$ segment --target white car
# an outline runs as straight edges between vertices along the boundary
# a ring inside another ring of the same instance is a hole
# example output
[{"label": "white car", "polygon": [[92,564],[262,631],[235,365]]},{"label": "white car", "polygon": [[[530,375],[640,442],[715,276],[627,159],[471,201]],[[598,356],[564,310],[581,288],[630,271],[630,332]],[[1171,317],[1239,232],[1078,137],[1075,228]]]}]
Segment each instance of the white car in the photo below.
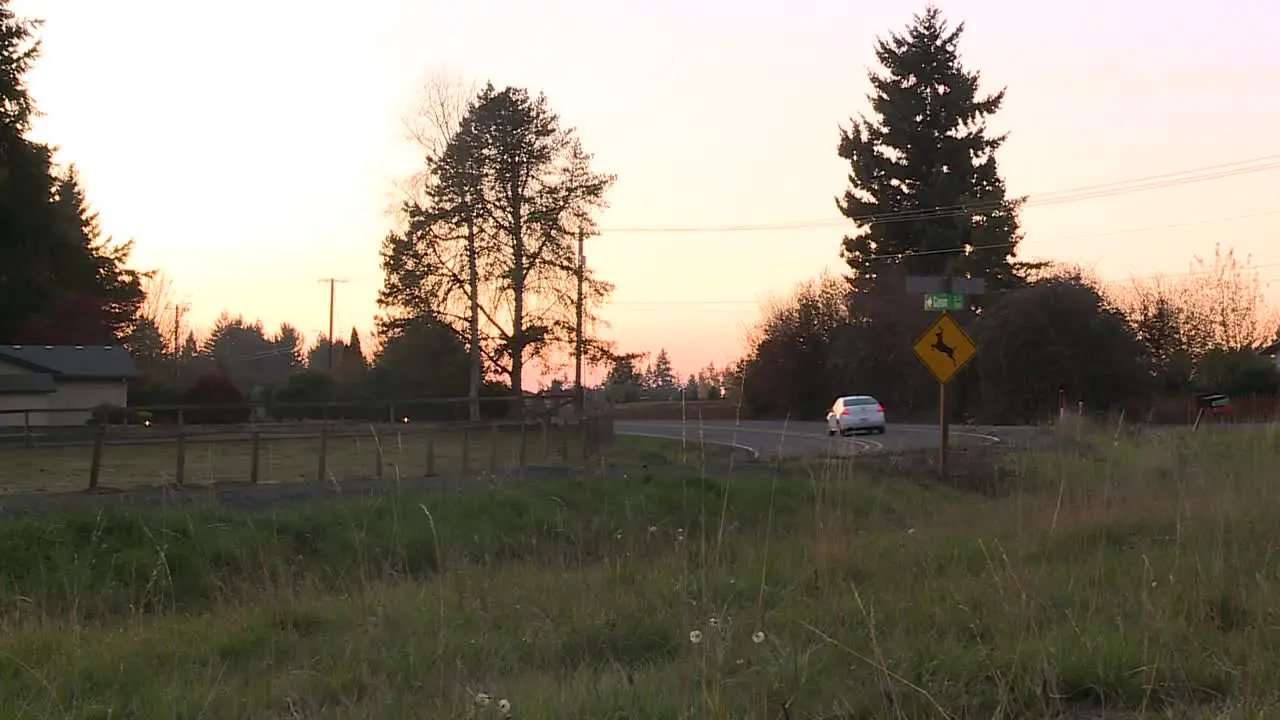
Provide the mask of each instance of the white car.
[{"label": "white car", "polygon": [[864,431],[880,434],[885,433],[886,421],[884,409],[881,403],[873,397],[866,395],[853,395],[837,398],[827,416],[828,434],[832,436],[849,434]]}]

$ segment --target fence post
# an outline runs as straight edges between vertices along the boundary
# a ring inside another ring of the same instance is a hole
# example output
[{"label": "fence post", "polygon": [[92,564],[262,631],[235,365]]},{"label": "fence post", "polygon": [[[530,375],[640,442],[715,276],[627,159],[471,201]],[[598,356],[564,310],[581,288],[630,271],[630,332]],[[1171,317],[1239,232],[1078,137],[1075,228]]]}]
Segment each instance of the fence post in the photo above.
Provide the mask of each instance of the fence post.
[{"label": "fence post", "polygon": [[489,468],[490,472],[496,472],[498,467],[499,426],[495,423],[490,426],[490,439]]},{"label": "fence post", "polygon": [[93,443],[91,465],[89,479],[89,490],[97,489],[99,485],[106,430],[106,424],[100,424],[95,427]]},{"label": "fence post", "polygon": [[29,449],[33,447],[33,440],[31,428],[30,410],[24,410],[24,447]]},{"label": "fence post", "polygon": [[589,446],[590,430],[588,419],[585,417],[579,417],[579,437],[581,445],[580,450],[580,456],[583,461],[587,460],[590,456]]},{"label": "fence post", "polygon": [[569,438],[572,431],[572,426],[566,422],[563,426],[560,434],[561,444],[560,454],[562,462],[568,465],[570,461],[569,450]]},{"label": "fence post", "polygon": [[255,428],[251,436],[251,455],[250,482],[256,485],[259,481],[260,467],[260,454],[261,436],[260,431]]},{"label": "fence post", "polygon": [[434,433],[429,430],[425,434],[426,444],[426,476],[430,477],[435,475],[435,467],[436,463],[434,439]]},{"label": "fence post", "polygon": [[384,480],[384,460],[381,439],[375,436],[374,443],[375,476],[378,481]]},{"label": "fence post", "polygon": [[541,422],[542,456],[542,461],[544,465],[549,463],[549,456],[550,452],[549,447],[549,433],[550,421],[544,418]]}]

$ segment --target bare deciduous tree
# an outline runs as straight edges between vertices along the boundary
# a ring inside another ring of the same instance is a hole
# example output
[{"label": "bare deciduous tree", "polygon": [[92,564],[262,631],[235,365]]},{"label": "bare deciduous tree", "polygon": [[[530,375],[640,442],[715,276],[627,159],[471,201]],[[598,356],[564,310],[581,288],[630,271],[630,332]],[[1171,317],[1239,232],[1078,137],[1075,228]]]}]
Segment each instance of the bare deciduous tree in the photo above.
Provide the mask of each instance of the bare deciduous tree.
[{"label": "bare deciduous tree", "polygon": [[1179,276],[1158,276],[1134,282],[1128,287],[1112,291],[1116,302],[1126,313],[1150,351],[1161,357],[1175,350],[1197,360],[1212,350],[1230,351],[1258,347],[1272,338],[1280,318],[1276,310],[1266,302],[1261,282],[1249,259],[1239,260],[1233,250],[1216,247],[1212,259],[1194,257],[1190,273]]},{"label": "bare deciduous tree", "polygon": [[406,202],[425,202],[425,192],[430,182],[433,165],[441,159],[449,143],[455,136],[469,105],[482,89],[478,82],[451,68],[440,66],[426,72],[412,109],[401,120],[407,139],[416,151],[427,160],[422,167],[407,179],[396,184],[401,196],[395,203],[394,212],[402,213]]},{"label": "bare deciduous tree", "polygon": [[186,308],[186,304],[179,300],[171,278],[162,271],[157,270],[142,281],[142,287],[145,295],[139,310],[139,317],[150,321],[159,332],[166,353],[176,355],[178,350],[177,345],[192,328],[181,317]]}]

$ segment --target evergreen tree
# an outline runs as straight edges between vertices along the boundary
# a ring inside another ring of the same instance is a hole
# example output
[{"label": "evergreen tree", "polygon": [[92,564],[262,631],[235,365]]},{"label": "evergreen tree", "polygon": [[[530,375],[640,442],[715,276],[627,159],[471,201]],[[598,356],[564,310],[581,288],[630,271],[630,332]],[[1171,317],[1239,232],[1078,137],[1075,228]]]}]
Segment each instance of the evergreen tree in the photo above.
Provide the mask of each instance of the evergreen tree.
[{"label": "evergreen tree", "polygon": [[304,345],[302,337],[297,328],[288,322],[281,324],[277,333],[271,341],[280,355],[287,374],[303,369],[304,365],[303,350]]},{"label": "evergreen tree", "polygon": [[[103,239],[94,214],[89,211],[73,167],[60,176],[53,168],[51,147],[27,139],[36,109],[24,82],[38,55],[37,21],[21,18],[11,10],[9,0],[0,0],[0,341],[14,341],[20,337],[44,337],[49,344],[73,344],[100,341],[99,319],[107,326],[110,343],[130,333],[142,298],[139,274],[123,267],[131,249],[130,243],[116,244]],[[95,322],[76,321],[74,329],[52,319],[91,314]]]},{"label": "evergreen tree", "polygon": [[336,374],[341,381],[347,383],[355,383],[361,381],[369,367],[361,346],[361,341],[357,330],[353,326],[350,338],[342,347],[340,356],[335,359],[336,369]]},{"label": "evergreen tree", "polygon": [[[326,371],[330,370],[329,340],[324,333],[320,333],[315,343],[307,353],[306,360],[306,366],[308,370]],[[346,343],[340,339],[334,342],[333,347],[332,361],[335,369],[339,366],[342,356],[345,351]]]},{"label": "evergreen tree", "polygon": [[147,275],[125,267],[133,248],[133,241],[118,242],[102,233],[98,213],[89,207],[77,170],[73,164],[58,178],[55,204],[65,225],[65,233],[75,247],[62,260],[66,263],[59,275],[65,286],[87,289],[99,302],[107,325],[116,337],[123,338],[129,335],[138,319],[144,299],[142,281]]},{"label": "evergreen tree", "polygon": [[344,349],[344,361],[363,368],[368,366],[361,345],[361,340],[357,330],[354,326],[351,331],[350,338]]},{"label": "evergreen tree", "polygon": [[[1020,284],[1013,261],[1020,235],[1016,212],[1021,200],[1008,198],[994,155],[1006,136],[988,136],[985,121],[1002,106],[1004,90],[990,95],[979,94],[979,73],[967,71],[961,64],[957,47],[964,25],[949,29],[937,7],[929,6],[903,34],[894,33],[876,43],[876,55],[884,73],[870,72],[872,117],[861,116],[842,132],[837,153],[850,164],[849,187],[837,202],[840,211],[858,226],[857,232],[843,240],[842,255],[853,272],[856,290],[875,290],[877,277],[900,284],[904,275],[982,277],[993,290]],[[903,288],[889,286],[888,291],[901,292]]]},{"label": "evergreen tree", "polygon": [[660,397],[664,399],[674,394],[677,388],[677,379],[668,354],[665,348],[660,348],[652,366],[647,370],[646,387],[656,392]]},{"label": "evergreen tree", "polygon": [[9,0],[0,0],[0,341],[10,340],[31,317],[50,308],[57,292],[49,244],[56,217],[52,207],[53,192],[50,148],[26,139],[35,107],[25,85],[25,77],[39,54],[39,44],[34,35],[38,22],[17,17],[9,7]]}]

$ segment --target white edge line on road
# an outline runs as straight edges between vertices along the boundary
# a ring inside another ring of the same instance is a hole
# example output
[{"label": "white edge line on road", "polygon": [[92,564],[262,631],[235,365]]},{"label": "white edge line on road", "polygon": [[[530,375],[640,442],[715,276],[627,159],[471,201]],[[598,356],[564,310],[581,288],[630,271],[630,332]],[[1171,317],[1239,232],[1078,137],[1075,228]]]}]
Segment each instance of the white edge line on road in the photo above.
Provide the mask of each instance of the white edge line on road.
[{"label": "white edge line on road", "polygon": [[[961,431],[950,429],[948,435],[972,437],[988,440],[994,443],[999,443],[1003,440],[996,436],[982,433]],[[895,428],[900,431],[919,432],[937,432],[938,428],[903,427]]]},{"label": "white edge line on road", "polygon": [[[759,460],[759,453],[756,449],[749,446],[734,442],[704,439],[698,439],[699,443],[721,445],[748,452],[752,455],[753,460]],[[683,438],[647,433],[620,431],[618,434],[629,436],[642,437],[679,441]]]},{"label": "white edge line on road", "polygon": [[[696,441],[727,446],[748,451],[752,454],[754,459],[759,459],[759,452],[752,447],[729,441],[710,440],[700,437],[688,436],[684,438],[676,436],[618,430],[618,434],[663,439]],[[880,441],[857,438],[835,438],[824,435],[795,432],[784,434],[795,438],[818,439],[825,439],[830,441],[845,440],[852,443],[862,451],[869,452],[886,449]],[[743,430],[750,433],[763,434],[784,435],[783,431],[770,429],[733,427],[734,430]],[[661,424],[651,421],[638,421],[647,423],[648,427],[654,428],[659,427],[674,429],[682,427],[678,424]],[[702,425],[702,429],[728,430],[732,428],[725,426],[712,426]]]},{"label": "white edge line on road", "polygon": [[[751,433],[781,435],[779,434],[793,435],[797,437],[812,438],[827,437],[824,435],[803,433],[799,432],[792,433],[772,428],[763,428],[738,425],[704,425],[700,426],[706,429],[743,431]],[[678,428],[695,428],[699,426],[692,424],[686,426],[676,423],[668,423],[660,421],[645,421],[616,421],[620,424],[625,423],[642,423],[649,427]],[[950,430],[949,435],[972,437],[990,441],[992,443],[1002,443],[1001,437],[981,433]],[[878,441],[852,438],[853,442],[862,444],[869,449],[885,449],[884,445]],[[903,426],[896,426],[895,431],[926,432],[936,432],[937,428],[927,428]],[[622,434],[639,434],[622,432]],[[666,437],[664,436],[650,436],[654,437]]]}]

